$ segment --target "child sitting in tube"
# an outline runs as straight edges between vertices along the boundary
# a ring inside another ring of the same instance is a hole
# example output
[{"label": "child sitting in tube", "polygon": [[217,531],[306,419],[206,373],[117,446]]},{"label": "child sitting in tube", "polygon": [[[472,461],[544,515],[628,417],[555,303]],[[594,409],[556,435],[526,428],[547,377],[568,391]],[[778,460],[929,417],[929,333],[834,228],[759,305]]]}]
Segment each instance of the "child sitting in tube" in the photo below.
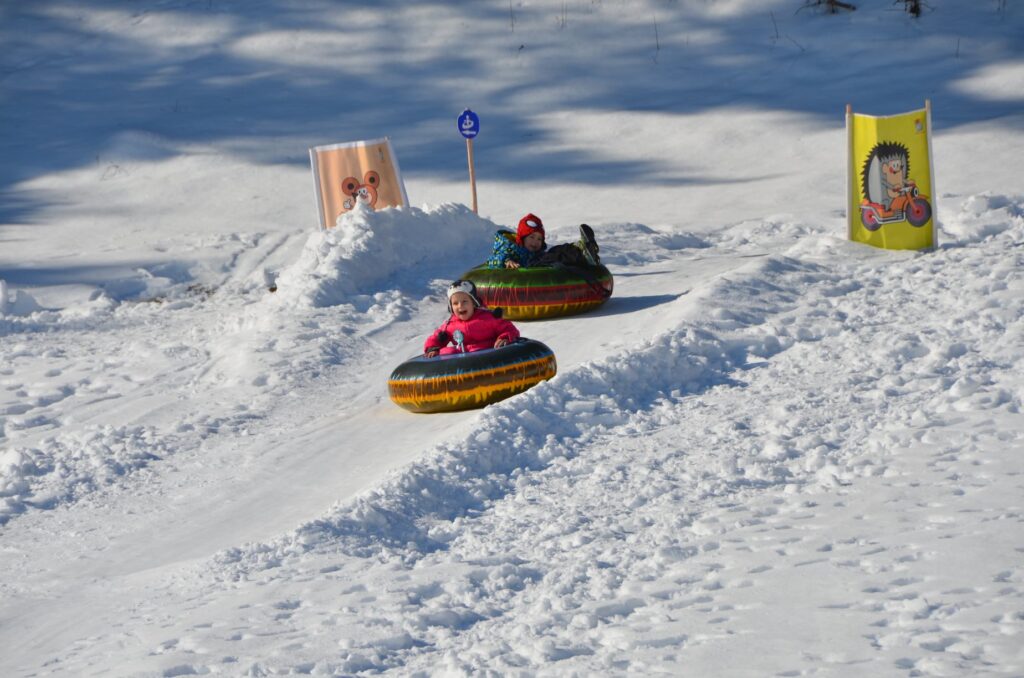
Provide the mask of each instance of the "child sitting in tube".
[{"label": "child sitting in tube", "polygon": [[484,308],[479,300],[475,285],[469,280],[456,280],[447,289],[449,319],[428,337],[424,345],[424,356],[434,357],[440,354],[449,354],[476,351],[489,348],[499,348],[517,340],[520,336],[518,329],[509,321],[500,317],[500,309],[494,311]]},{"label": "child sitting in tube", "polygon": [[510,230],[500,229],[495,234],[492,254],[487,263],[488,268],[494,269],[545,266],[596,266],[601,262],[598,254],[599,248],[595,239],[593,229],[587,224],[580,224],[580,238],[577,242],[558,245],[548,249],[546,244],[543,222],[536,215],[529,213],[521,219],[514,235]]}]

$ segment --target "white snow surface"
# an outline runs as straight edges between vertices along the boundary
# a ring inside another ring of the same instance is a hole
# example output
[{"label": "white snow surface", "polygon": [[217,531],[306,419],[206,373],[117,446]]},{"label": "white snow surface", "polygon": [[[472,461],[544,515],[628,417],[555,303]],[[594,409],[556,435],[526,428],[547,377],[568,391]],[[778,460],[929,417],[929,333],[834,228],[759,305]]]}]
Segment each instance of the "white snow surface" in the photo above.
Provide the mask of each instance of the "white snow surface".
[{"label": "white snow surface", "polygon": [[[0,676],[375,675],[1024,676],[1024,144],[1024,9],[1013,2],[930,0],[916,20],[889,0],[854,0],[858,10],[834,15],[805,0],[630,0],[380,3],[142,0],[131,3],[43,0],[0,7],[0,538]],[[414,416],[388,400],[385,379],[445,317],[444,285],[487,256],[493,232],[530,211],[545,219],[550,243],[574,239],[579,222],[593,224],[616,292],[598,311],[518,326],[556,351],[557,377],[481,411]],[[931,99],[940,247],[930,252],[880,251],[845,240],[845,106],[881,116],[919,107]],[[415,207],[354,212],[318,231],[308,147],[389,135]],[[482,117],[475,148],[480,214],[470,210],[465,145],[454,124],[467,105]]]}]

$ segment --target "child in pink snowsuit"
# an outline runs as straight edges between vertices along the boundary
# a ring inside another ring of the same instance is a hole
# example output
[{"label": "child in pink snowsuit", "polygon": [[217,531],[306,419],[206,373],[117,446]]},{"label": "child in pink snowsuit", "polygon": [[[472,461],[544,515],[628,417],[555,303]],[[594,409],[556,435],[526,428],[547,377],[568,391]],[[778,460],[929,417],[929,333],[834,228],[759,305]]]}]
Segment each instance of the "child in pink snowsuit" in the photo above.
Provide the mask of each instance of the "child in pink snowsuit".
[{"label": "child in pink snowsuit", "polygon": [[449,310],[452,316],[426,340],[424,346],[424,354],[428,357],[433,357],[439,354],[447,354],[476,351],[489,348],[498,348],[515,341],[520,337],[520,333],[512,323],[501,318],[488,309],[483,308],[477,296],[475,285],[470,281],[459,280],[450,285],[447,292]]}]

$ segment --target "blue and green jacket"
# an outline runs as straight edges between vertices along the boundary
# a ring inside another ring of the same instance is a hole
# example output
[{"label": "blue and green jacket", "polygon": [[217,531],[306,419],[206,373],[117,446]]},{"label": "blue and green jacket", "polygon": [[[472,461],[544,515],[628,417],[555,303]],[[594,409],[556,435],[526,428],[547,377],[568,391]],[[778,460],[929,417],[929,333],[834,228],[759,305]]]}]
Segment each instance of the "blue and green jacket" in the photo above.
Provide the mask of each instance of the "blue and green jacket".
[{"label": "blue and green jacket", "polygon": [[497,269],[505,268],[505,262],[509,260],[515,261],[523,267],[535,266],[545,251],[546,245],[538,252],[531,252],[524,247],[516,243],[516,234],[510,230],[500,229],[495,232],[492,255],[487,261],[488,268]]}]

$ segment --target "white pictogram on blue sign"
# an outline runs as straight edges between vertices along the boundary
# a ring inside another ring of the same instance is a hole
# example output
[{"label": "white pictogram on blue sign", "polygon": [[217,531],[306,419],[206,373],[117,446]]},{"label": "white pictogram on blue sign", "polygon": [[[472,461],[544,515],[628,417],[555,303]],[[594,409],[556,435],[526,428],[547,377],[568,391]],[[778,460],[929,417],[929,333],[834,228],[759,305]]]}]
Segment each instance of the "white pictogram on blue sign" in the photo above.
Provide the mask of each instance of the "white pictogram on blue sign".
[{"label": "white pictogram on blue sign", "polygon": [[478,115],[469,109],[465,109],[460,115],[458,119],[458,128],[460,132],[465,138],[470,139],[474,138],[479,133],[480,127],[480,121]]}]

